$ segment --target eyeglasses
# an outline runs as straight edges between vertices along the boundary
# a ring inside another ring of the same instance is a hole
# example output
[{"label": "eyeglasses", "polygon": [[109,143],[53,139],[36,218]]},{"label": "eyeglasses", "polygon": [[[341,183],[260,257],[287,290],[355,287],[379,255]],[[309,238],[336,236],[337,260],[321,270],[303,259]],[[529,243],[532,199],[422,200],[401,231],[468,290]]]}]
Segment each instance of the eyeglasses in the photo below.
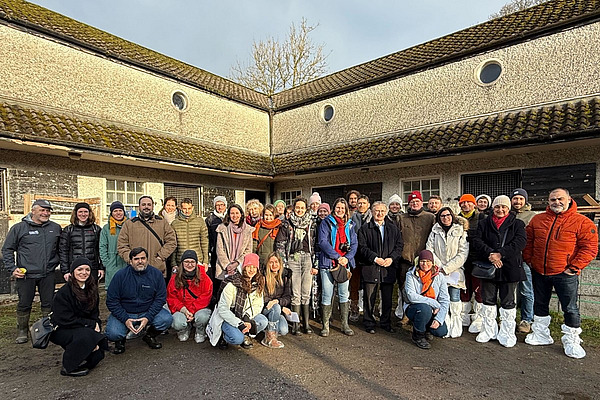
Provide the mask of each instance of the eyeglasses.
[{"label": "eyeglasses", "polygon": [[441,217],[439,218],[445,218],[453,216],[450,214],[444,214],[439,216]]},{"label": "eyeglasses", "polygon": [[196,264],[197,262],[193,260],[189,261],[185,260],[184,259],[183,264],[192,265]]}]

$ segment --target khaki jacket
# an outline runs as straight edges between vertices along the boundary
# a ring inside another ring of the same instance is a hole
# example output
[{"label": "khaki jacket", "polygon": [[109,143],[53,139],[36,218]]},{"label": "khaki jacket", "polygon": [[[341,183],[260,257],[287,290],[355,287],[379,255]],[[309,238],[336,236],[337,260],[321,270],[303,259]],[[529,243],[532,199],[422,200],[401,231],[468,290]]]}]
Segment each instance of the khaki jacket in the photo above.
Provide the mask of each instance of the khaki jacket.
[{"label": "khaki jacket", "polygon": [[171,224],[176,234],[177,242],[177,248],[172,259],[173,266],[179,264],[182,255],[185,250],[194,250],[197,254],[199,263],[204,264],[209,264],[208,250],[209,250],[208,228],[202,218],[193,214],[187,219],[179,215],[176,218]]}]

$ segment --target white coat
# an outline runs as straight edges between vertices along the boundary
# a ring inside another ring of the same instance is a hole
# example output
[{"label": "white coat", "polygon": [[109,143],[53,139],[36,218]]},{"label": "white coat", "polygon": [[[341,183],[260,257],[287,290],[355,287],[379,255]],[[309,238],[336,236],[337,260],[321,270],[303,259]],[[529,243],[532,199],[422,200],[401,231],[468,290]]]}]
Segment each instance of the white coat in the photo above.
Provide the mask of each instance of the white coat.
[{"label": "white coat", "polygon": [[448,284],[456,288],[465,289],[465,281],[464,264],[469,253],[469,244],[467,241],[467,232],[460,224],[456,223],[451,226],[447,234],[437,222],[433,227],[427,242],[426,249],[431,251],[434,256],[434,264],[438,266],[445,275],[449,275],[454,272],[458,273],[458,283],[449,283],[453,278],[447,276]]}]

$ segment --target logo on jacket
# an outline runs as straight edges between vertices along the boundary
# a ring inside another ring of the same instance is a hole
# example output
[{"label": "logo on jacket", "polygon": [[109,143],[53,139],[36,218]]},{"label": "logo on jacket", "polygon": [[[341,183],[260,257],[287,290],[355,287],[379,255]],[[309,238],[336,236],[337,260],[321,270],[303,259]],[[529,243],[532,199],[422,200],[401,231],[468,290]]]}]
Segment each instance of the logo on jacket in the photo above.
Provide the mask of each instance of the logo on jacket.
[{"label": "logo on jacket", "polygon": [[29,231],[28,233],[31,235],[38,235],[39,233],[39,231],[37,230],[33,231]]}]

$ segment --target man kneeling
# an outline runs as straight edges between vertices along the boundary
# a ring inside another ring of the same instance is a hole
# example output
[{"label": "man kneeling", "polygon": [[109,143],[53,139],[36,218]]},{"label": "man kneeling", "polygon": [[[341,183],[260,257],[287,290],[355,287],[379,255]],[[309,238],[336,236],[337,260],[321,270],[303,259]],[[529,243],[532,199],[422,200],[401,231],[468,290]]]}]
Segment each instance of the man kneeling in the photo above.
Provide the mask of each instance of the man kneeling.
[{"label": "man kneeling", "polygon": [[105,332],[109,340],[116,342],[114,354],[122,354],[125,350],[125,338],[129,331],[136,335],[146,329],[143,339],[151,349],[158,349],[163,346],[155,339],[161,332],[169,328],[172,323],[172,317],[169,311],[163,307],[166,301],[166,287],[162,273],[153,266],[148,265],[148,255],[146,249],[138,247],[131,250],[129,257],[129,265],[115,274],[108,289],[106,303],[108,308],[111,313],[108,319]]}]

